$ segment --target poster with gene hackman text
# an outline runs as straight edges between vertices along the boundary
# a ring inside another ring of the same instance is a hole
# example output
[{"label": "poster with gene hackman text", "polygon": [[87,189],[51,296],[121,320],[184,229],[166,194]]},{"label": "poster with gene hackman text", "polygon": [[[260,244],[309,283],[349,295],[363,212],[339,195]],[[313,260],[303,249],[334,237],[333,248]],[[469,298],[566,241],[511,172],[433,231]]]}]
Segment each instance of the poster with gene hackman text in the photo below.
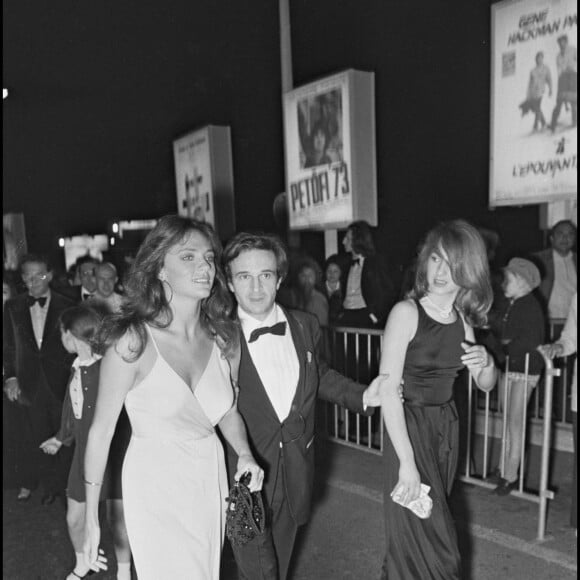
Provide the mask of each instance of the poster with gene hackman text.
[{"label": "poster with gene hackman text", "polygon": [[490,179],[490,206],[552,202],[572,198],[577,194],[577,3],[573,0],[510,0],[492,5],[492,68]]},{"label": "poster with gene hackman text", "polygon": [[293,90],[284,95],[284,114],[287,198],[290,229],[328,229],[345,227],[354,220],[363,219],[376,226],[376,176],[375,153],[374,90],[374,74],[360,71],[348,70]]}]

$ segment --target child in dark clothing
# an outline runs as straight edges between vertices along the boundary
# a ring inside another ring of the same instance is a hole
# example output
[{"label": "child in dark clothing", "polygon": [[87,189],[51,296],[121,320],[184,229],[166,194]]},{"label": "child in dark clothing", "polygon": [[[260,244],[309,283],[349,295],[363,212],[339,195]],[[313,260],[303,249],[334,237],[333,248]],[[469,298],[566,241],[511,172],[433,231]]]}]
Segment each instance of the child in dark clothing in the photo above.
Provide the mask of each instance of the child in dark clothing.
[{"label": "child in dark clothing", "polygon": [[[67,485],[67,523],[76,558],[75,566],[65,580],[76,580],[84,578],[92,573],[84,559],[83,551],[85,507],[84,457],[87,441],[88,431],[92,423],[97,395],[101,356],[93,351],[93,342],[102,319],[101,313],[87,305],[79,305],[63,311],[60,321],[62,342],[66,350],[78,356],[73,362],[71,376],[63,407],[61,427],[57,434],[42,443],[40,447],[46,454],[56,454],[63,445],[75,444],[74,454]],[[106,488],[102,490],[102,499],[107,499],[107,510],[117,558],[117,580],[130,580],[130,562],[131,554],[125,526],[122,502],[116,489],[118,485],[113,474],[112,462],[115,458],[110,455]],[[115,436],[120,441],[129,441],[124,432],[118,427]],[[120,443],[122,448],[119,452],[124,456],[126,444]]]},{"label": "child in dark clothing", "polygon": [[504,456],[502,475],[497,478],[497,486],[493,492],[499,495],[506,495],[516,488],[521,455],[523,425],[523,411],[539,381],[543,360],[536,348],[544,342],[545,321],[541,305],[531,292],[540,285],[541,278],[537,267],[530,261],[520,258],[513,258],[504,269],[503,291],[505,299],[501,300],[496,310],[496,315],[492,321],[492,331],[502,347],[494,353],[504,368],[504,372],[499,381],[499,398],[501,406],[506,405],[504,412],[507,418],[507,436],[503,452]]}]

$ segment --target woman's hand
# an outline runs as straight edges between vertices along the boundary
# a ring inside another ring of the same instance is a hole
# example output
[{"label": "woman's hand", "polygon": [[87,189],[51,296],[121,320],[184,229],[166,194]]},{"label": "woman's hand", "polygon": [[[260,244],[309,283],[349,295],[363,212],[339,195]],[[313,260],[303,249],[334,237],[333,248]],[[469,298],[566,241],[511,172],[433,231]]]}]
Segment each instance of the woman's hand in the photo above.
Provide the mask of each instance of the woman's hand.
[{"label": "woman's hand", "polygon": [[391,493],[391,497],[398,496],[403,504],[406,505],[420,496],[421,488],[421,482],[419,473],[414,462],[410,462],[406,463],[401,463],[399,470],[399,480]]},{"label": "woman's hand", "polygon": [[51,455],[55,455],[60,449],[63,443],[55,437],[51,437],[53,438],[48,439],[39,445],[40,449],[45,453]]},{"label": "woman's hand", "polygon": [[264,474],[263,469],[260,468],[250,453],[243,453],[238,457],[237,471],[234,477],[235,481],[239,480],[241,476],[247,473],[251,473],[251,478],[248,491],[253,492],[261,490],[263,483]]},{"label": "woman's hand", "polygon": [[107,570],[107,559],[104,555],[104,551],[99,548],[100,536],[100,527],[97,525],[91,525],[88,521],[85,527],[85,539],[83,547],[83,552],[86,564],[92,570],[96,572],[103,570]]},{"label": "woman's hand", "polygon": [[465,352],[466,353],[460,357],[462,362],[471,372],[493,365],[493,360],[488,353],[484,346],[476,344],[470,344],[466,342],[462,342],[461,345]]}]

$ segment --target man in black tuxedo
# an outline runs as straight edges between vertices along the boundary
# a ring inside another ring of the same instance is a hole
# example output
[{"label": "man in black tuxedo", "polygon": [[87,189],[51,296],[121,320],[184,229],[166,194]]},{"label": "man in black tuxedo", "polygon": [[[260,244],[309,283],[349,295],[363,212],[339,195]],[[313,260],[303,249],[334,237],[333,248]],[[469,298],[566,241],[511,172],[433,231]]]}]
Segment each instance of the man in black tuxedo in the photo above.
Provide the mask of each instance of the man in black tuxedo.
[{"label": "man in black tuxedo", "polygon": [[341,285],[344,293],[343,309],[336,324],[342,326],[372,328],[383,328],[389,311],[396,301],[394,286],[380,256],[376,253],[369,224],[361,220],[350,224],[343,239],[343,245],[349,259],[342,267]]},{"label": "man in black tuxedo", "polygon": [[[21,262],[21,273],[28,292],[7,302],[4,310],[3,331],[3,359],[5,378],[4,390],[9,400],[21,402],[25,407],[32,435],[33,457],[23,459],[34,466],[44,491],[42,503],[49,504],[64,491],[70,454],[46,455],[37,446],[55,433],[60,429],[61,411],[73,357],[63,348],[59,324],[59,315],[66,309],[74,305],[72,301],[50,290],[49,285],[52,279],[51,267],[44,257],[28,255]],[[25,489],[31,489],[36,482],[22,482]]]},{"label": "man in black tuxedo", "polygon": [[63,288],[59,289],[59,293],[77,302],[81,302],[93,299],[97,290],[96,269],[100,262],[95,258],[87,254],[78,258],[75,264],[80,285],[72,286],[68,288]]},{"label": "man in black tuxedo", "polygon": [[265,537],[259,537],[243,546],[232,546],[241,577],[248,580],[286,578],[298,528],[306,522],[310,514],[314,469],[314,437],[316,396],[342,405],[360,413],[366,413],[366,405],[376,405],[378,400],[365,391],[365,387],[331,370],[319,355],[321,344],[321,330],[316,318],[308,313],[284,309],[275,303],[276,293],[288,269],[287,254],[281,242],[272,236],[241,233],[235,236],[224,249],[224,263],[229,287],[236,297],[241,328],[241,357],[238,382],[239,386],[238,408],[245,422],[252,451],[265,472],[263,494],[271,515],[271,529]]}]

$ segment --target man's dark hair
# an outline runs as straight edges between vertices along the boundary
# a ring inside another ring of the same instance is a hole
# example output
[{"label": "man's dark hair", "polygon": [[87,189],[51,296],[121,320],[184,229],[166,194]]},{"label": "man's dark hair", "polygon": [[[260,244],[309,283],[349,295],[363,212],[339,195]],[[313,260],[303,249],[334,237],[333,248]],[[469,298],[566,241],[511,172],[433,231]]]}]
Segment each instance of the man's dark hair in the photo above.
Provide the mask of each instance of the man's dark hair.
[{"label": "man's dark hair", "polygon": [[376,252],[371,231],[370,226],[366,221],[360,220],[351,223],[347,229],[352,233],[352,248],[355,253],[366,257],[373,256]]},{"label": "man's dark hair", "polygon": [[29,253],[22,257],[20,261],[20,269],[21,271],[25,264],[30,263],[44,264],[46,268],[47,272],[52,272],[53,268],[51,263],[47,256],[41,254],[37,254]]}]

